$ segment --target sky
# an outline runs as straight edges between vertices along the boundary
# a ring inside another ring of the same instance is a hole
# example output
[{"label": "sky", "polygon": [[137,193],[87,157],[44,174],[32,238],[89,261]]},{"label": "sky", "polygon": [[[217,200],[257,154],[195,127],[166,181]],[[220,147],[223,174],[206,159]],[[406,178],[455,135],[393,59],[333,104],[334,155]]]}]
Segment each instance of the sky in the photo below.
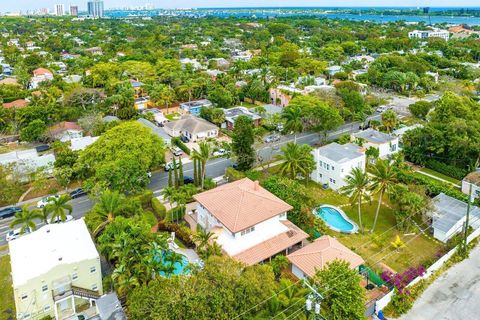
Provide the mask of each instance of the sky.
[{"label": "sky", "polygon": [[[480,0],[404,0],[400,1],[396,0],[297,0],[174,0],[104,0],[106,8],[116,7],[137,6],[142,6],[149,2],[158,8],[184,8],[207,7],[264,7],[295,6],[332,6],[336,7],[345,6],[403,6],[420,7],[424,6],[437,7],[457,7],[480,6]],[[38,9],[45,7],[52,10],[55,4],[63,3],[67,9],[69,5],[78,5],[81,10],[86,10],[88,0],[0,0],[0,12]]]}]

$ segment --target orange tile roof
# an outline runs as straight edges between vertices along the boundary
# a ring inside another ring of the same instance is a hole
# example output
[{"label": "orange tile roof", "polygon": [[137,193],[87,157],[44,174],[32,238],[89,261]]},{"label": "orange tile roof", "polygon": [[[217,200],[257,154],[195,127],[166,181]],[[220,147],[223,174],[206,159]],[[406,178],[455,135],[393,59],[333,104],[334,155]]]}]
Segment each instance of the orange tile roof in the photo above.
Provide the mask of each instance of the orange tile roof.
[{"label": "orange tile roof", "polygon": [[3,107],[7,109],[14,108],[23,108],[27,106],[29,102],[24,99],[19,99],[8,103],[4,103],[3,106]]},{"label": "orange tile roof", "polygon": [[2,80],[0,80],[0,86],[1,84],[12,85],[19,85],[19,84],[16,78],[15,78],[10,77],[6,78]]},{"label": "orange tile roof", "polygon": [[290,247],[308,238],[308,234],[289,221],[286,220],[281,222],[290,229],[289,230],[271,238],[233,256],[233,258],[248,265],[253,265],[261,262],[281,252],[283,252]]},{"label": "orange tile roof", "polygon": [[43,68],[38,68],[33,71],[34,76],[44,75],[48,74],[53,75],[53,74],[50,70]]},{"label": "orange tile roof", "polygon": [[58,134],[63,132],[67,130],[82,130],[82,129],[77,123],[73,122],[67,122],[63,121],[65,122],[61,122],[51,127],[50,128],[49,130],[51,134]]},{"label": "orange tile roof", "polygon": [[291,206],[260,186],[258,182],[245,178],[234,182],[229,183],[208,191],[203,192],[194,196],[194,198],[224,225],[228,229],[234,233],[241,231],[280,214],[292,210]]},{"label": "orange tile roof", "polygon": [[324,268],[328,263],[337,259],[343,260],[350,263],[351,268],[355,268],[364,263],[364,259],[346,247],[337,240],[329,236],[322,236],[311,243],[287,256],[290,262],[296,266],[310,277],[314,276],[317,270]]}]

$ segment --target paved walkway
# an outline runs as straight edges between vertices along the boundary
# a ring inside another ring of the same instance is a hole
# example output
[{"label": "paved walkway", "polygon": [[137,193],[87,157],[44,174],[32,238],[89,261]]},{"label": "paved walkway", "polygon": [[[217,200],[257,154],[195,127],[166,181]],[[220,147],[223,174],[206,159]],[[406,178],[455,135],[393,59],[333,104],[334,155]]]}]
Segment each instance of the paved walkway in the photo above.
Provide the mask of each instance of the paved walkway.
[{"label": "paved walkway", "polygon": [[478,303],[480,296],[480,246],[476,246],[471,252],[469,258],[455,265],[442,275],[432,284],[431,284],[415,303],[412,309],[407,314],[400,318],[402,320],[443,320],[466,319],[480,319],[480,303]]}]

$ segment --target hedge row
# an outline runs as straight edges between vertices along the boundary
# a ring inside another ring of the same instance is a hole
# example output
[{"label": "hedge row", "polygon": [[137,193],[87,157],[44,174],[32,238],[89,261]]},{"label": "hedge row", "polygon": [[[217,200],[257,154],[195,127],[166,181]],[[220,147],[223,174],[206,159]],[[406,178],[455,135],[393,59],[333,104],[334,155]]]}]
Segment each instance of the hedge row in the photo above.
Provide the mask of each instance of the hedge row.
[{"label": "hedge row", "polygon": [[158,231],[162,231],[175,232],[175,236],[182,241],[185,246],[189,248],[194,248],[195,244],[192,239],[192,234],[190,230],[187,226],[183,225],[176,224],[165,221],[160,221],[158,224]]},{"label": "hedge row", "polygon": [[173,137],[171,140],[173,144],[177,146],[184,152],[189,155],[190,155],[191,151],[188,147],[188,146],[183,143],[179,137]]},{"label": "hedge row", "polygon": [[152,208],[154,212],[158,219],[164,219],[166,216],[166,207],[156,198],[152,198],[151,203]]},{"label": "hedge row", "polygon": [[427,194],[431,197],[434,197],[441,193],[443,193],[447,195],[462,201],[468,201],[468,195],[464,194],[458,189],[454,187],[450,184],[439,181],[424,175],[418,174],[414,174],[402,171],[398,175],[399,181],[408,184],[414,184],[421,185],[425,186]]},{"label": "hedge row", "polygon": [[468,174],[468,171],[464,169],[456,167],[457,166],[449,165],[432,159],[427,161],[425,165],[426,167],[441,173],[447,176],[461,180]]}]

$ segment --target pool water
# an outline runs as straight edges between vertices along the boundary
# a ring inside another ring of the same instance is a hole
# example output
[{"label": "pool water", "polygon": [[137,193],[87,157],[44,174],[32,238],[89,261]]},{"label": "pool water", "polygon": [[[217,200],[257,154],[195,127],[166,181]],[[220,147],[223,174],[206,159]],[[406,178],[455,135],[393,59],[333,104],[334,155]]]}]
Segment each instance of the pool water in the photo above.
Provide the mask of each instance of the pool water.
[{"label": "pool water", "polygon": [[[181,255],[181,261],[174,263],[173,270],[173,275],[181,275],[188,274],[189,270],[185,268],[188,266],[189,262],[187,257],[183,255]],[[163,260],[165,259],[165,255],[163,253],[161,256],[162,263],[167,267],[171,267],[171,262]],[[166,276],[165,272],[160,270],[159,274],[162,276]]]},{"label": "pool water", "polygon": [[340,212],[334,208],[330,207],[321,207],[317,208],[315,214],[323,220],[324,220],[327,225],[333,229],[340,232],[350,233],[355,232],[355,226],[344,218]]}]

